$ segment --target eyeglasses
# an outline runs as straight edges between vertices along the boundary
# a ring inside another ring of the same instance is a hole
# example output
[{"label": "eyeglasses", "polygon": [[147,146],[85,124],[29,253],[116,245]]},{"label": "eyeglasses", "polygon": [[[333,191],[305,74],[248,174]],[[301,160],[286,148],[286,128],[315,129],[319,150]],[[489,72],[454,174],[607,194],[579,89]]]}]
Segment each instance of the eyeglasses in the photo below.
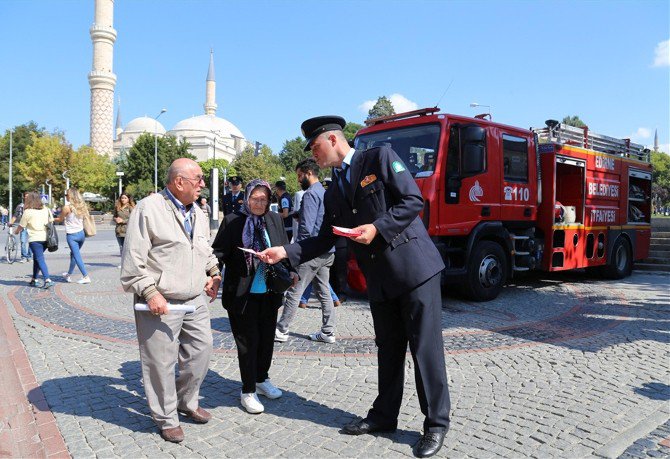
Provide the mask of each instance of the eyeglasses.
[{"label": "eyeglasses", "polygon": [[266,205],[269,201],[265,198],[249,198],[249,202],[253,204],[255,204]]},{"label": "eyeglasses", "polygon": [[194,178],[184,177],[186,176],[180,176],[181,178],[189,181],[190,182],[194,181],[197,183],[201,183],[199,182],[205,183],[205,178],[203,175],[199,175]]}]

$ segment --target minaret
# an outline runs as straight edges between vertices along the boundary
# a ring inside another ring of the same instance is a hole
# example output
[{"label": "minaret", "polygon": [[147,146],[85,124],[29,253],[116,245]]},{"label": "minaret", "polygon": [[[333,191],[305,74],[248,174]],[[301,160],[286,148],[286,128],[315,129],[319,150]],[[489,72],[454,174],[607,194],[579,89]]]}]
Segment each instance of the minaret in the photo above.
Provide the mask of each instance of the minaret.
[{"label": "minaret", "polygon": [[90,33],[93,44],[93,62],[92,69],[88,76],[91,92],[90,115],[90,145],[98,154],[113,155],[113,104],[116,76],[113,72],[113,46],[118,34],[113,27],[113,14],[114,0],[95,0],[95,14],[94,23],[90,29]]},{"label": "minaret", "polygon": [[116,116],[115,130],[115,139],[118,139],[120,135],[123,131],[121,117],[121,113],[120,109],[121,105],[120,98],[118,99],[117,118]]},{"label": "minaret", "polygon": [[654,144],[654,151],[658,152],[659,150],[658,136],[657,129],[655,129]]},{"label": "minaret", "polygon": [[214,67],[213,52],[213,48],[210,52],[210,59],[208,72],[206,82],[206,100],[204,106],[206,116],[207,115],[216,115],[217,106],[216,101],[216,87]]}]

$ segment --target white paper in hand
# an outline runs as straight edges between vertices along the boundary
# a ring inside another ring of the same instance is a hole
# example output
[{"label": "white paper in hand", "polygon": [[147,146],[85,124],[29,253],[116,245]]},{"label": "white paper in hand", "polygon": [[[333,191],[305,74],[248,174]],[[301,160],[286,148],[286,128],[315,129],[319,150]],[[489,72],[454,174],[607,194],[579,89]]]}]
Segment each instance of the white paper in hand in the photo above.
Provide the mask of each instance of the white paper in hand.
[{"label": "white paper in hand", "polygon": [[[169,312],[178,312],[193,313],[195,310],[195,305],[187,304],[168,304],[168,308]],[[145,312],[150,311],[149,305],[141,303],[137,303],[133,306],[136,311]]]},{"label": "white paper in hand", "polygon": [[258,255],[258,253],[252,249],[250,249],[242,247],[237,247],[244,252],[250,253],[251,254],[257,257]]}]

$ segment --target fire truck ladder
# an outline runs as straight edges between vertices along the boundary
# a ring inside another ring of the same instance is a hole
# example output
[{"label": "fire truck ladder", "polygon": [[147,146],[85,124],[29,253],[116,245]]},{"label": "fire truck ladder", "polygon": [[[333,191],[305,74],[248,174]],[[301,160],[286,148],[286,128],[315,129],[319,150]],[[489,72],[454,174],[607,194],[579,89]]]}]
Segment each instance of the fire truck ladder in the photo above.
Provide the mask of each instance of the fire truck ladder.
[{"label": "fire truck ladder", "polygon": [[587,126],[580,128],[567,125],[554,120],[548,120],[544,123],[548,126],[541,128],[531,128],[538,136],[540,143],[555,143],[567,145],[575,145],[584,148],[612,155],[624,157],[631,157],[646,162],[650,162],[650,150],[639,144],[632,143],[629,139],[619,139],[603,135],[590,132]]}]

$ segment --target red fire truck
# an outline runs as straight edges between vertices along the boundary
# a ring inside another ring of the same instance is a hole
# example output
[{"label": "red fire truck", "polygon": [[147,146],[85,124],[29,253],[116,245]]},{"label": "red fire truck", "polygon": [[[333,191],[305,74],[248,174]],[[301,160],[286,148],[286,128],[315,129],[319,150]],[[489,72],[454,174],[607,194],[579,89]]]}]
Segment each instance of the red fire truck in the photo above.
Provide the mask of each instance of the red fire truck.
[{"label": "red fire truck", "polygon": [[[581,268],[596,270],[610,278],[623,278],[631,273],[633,262],[648,256],[650,242],[651,188],[651,168],[648,149],[624,139],[617,139],[548,120],[545,127],[526,129],[492,122],[489,115],[479,115],[473,118],[442,113],[435,107],[369,120],[357,134],[354,145],[360,150],[384,144],[390,145],[401,158],[415,178],[424,198],[423,221],[445,262],[443,281],[461,285],[468,297],[478,301],[491,300],[499,294],[505,282],[519,272],[532,270],[559,271]],[[408,260],[408,270],[412,264],[421,260]]]}]

